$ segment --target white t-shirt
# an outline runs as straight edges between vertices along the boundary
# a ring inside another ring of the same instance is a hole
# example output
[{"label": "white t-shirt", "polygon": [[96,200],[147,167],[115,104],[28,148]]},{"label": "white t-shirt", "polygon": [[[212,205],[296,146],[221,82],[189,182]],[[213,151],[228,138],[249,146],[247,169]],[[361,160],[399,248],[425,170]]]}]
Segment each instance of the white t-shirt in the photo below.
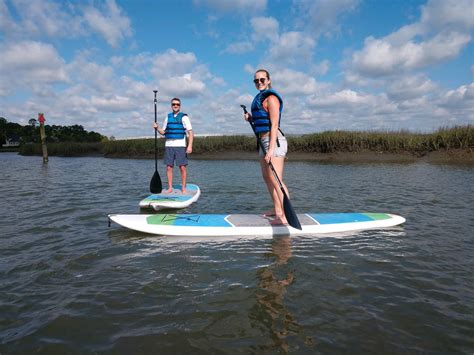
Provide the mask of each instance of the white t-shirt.
[{"label": "white t-shirt", "polygon": [[[186,147],[186,136],[182,137],[184,138],[178,139],[166,139],[165,144],[165,146],[170,147]],[[185,114],[182,118],[182,122],[184,127],[186,131],[188,131],[192,130],[192,128],[189,117]],[[162,129],[166,131],[167,123],[167,116],[164,121]],[[176,117],[176,115],[173,116]]]}]

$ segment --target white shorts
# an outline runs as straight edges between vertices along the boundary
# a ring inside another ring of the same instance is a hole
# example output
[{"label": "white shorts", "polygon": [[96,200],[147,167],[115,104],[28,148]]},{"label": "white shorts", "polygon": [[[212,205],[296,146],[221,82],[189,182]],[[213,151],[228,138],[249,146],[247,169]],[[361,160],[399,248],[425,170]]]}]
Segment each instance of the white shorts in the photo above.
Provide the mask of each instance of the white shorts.
[{"label": "white shorts", "polygon": [[[285,137],[280,135],[279,137],[278,135],[278,139],[279,147],[277,143],[274,151],[273,157],[285,157],[287,153],[287,141]],[[270,137],[268,136],[261,138],[262,145],[263,145],[268,152]],[[263,157],[264,155],[261,148],[260,147],[259,152],[260,157]]]}]

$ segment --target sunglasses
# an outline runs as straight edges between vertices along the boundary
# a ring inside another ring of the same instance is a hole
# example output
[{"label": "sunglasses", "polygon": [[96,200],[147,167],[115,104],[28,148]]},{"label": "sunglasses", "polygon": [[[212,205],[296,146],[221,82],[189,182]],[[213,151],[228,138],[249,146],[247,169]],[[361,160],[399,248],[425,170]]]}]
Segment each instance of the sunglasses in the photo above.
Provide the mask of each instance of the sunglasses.
[{"label": "sunglasses", "polygon": [[180,106],[180,104],[178,103],[172,103],[172,106]]},{"label": "sunglasses", "polygon": [[262,84],[264,84],[266,82],[267,78],[261,78],[257,79],[254,79],[253,81],[256,86],[259,82]]}]

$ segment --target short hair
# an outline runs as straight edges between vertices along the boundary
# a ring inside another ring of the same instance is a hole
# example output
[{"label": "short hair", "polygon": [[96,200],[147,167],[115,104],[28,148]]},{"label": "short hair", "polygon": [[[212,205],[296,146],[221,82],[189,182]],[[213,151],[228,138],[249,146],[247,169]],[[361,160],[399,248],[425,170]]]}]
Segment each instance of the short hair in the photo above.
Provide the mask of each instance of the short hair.
[{"label": "short hair", "polygon": [[178,101],[181,105],[181,100],[178,98],[174,98],[171,100],[171,104],[173,101]]}]

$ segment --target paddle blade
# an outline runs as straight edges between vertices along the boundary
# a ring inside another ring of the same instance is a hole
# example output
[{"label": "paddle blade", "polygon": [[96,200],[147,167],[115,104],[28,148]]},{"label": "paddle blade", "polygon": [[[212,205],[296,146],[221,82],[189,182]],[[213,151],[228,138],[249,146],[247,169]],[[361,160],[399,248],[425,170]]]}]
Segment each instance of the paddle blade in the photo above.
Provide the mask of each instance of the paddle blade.
[{"label": "paddle blade", "polygon": [[151,180],[150,185],[150,192],[153,193],[161,193],[162,191],[162,183],[161,178],[157,170],[155,170],[155,172]]},{"label": "paddle blade", "polygon": [[283,203],[284,213],[286,218],[290,226],[297,229],[302,230],[302,228],[297,216],[293,208],[289,199],[285,193],[284,195]]}]

